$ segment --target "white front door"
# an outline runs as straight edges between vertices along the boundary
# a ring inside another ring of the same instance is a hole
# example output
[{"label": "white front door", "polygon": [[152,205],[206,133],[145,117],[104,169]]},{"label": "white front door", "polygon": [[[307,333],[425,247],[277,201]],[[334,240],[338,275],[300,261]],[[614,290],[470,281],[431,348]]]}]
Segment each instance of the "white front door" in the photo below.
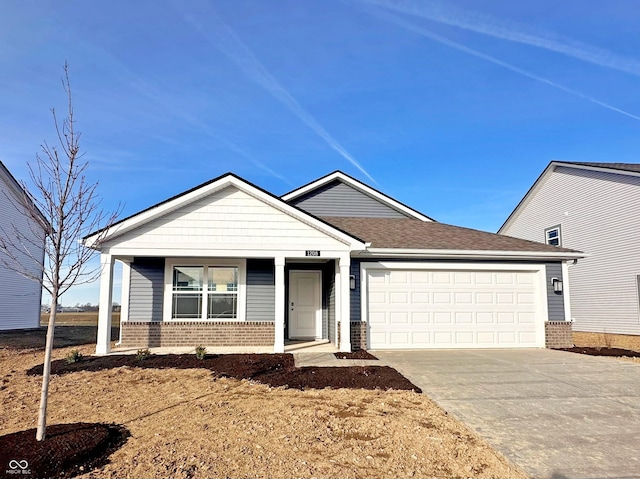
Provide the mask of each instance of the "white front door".
[{"label": "white front door", "polygon": [[322,334],[321,325],[321,271],[290,271],[289,276],[289,337],[292,339],[312,339],[321,338]]}]

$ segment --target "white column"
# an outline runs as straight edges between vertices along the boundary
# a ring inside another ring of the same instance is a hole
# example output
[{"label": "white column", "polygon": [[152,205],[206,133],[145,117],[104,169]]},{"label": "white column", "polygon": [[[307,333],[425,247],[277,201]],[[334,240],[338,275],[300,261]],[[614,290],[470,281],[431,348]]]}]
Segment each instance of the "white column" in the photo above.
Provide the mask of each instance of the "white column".
[{"label": "white column", "polygon": [[121,304],[120,321],[120,334],[118,344],[120,344],[122,340],[122,323],[127,322],[129,313],[130,278],[131,270],[130,261],[120,261],[122,265],[122,274],[121,295],[121,299],[120,306]]},{"label": "white column", "polygon": [[569,269],[567,261],[563,261],[562,264],[563,295],[564,308],[565,316],[565,321],[571,321],[572,319],[571,315],[570,294],[570,276]]},{"label": "white column", "polygon": [[275,330],[274,353],[284,353],[285,312],[285,269],[285,257],[277,257],[274,259],[275,271]]},{"label": "white column", "polygon": [[114,259],[110,254],[102,253],[100,258],[101,264],[100,287],[99,305],[98,326],[96,355],[107,355],[110,351],[110,347],[112,315],[112,299],[113,279]]},{"label": "white column", "polygon": [[340,321],[340,344],[339,348],[341,352],[351,352],[351,348],[350,335],[351,331],[350,310],[350,256],[340,257],[339,264],[339,279],[336,277],[336,285],[340,292],[338,306],[340,313],[336,315]]}]

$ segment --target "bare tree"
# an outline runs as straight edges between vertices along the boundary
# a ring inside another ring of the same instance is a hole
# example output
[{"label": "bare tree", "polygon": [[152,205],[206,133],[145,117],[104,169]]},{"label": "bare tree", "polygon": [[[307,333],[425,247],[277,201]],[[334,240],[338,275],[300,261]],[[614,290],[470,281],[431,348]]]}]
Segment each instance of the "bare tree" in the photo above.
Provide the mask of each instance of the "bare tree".
[{"label": "bare tree", "polygon": [[[55,109],[51,109],[57,138],[57,145],[51,146],[45,141],[36,155],[35,165],[28,164],[32,188],[21,182],[25,194],[17,201],[13,201],[14,206],[31,220],[29,229],[25,230],[14,225],[0,230],[0,261],[5,267],[41,284],[51,297],[50,312],[46,340],[42,387],[36,437],[39,442],[45,438],[47,400],[56,316],[60,297],[72,286],[95,281],[100,273],[100,267],[92,265],[90,261],[97,251],[83,247],[79,239],[100,228],[99,243],[115,220],[120,208],[108,214],[101,209],[97,191],[98,183],[90,183],[85,175],[88,164],[83,158],[79,144],[80,132],[76,131],[68,67],[65,62],[62,84],[67,96],[67,107],[66,116],[60,125]],[[41,255],[42,235],[43,230],[45,235],[44,242],[44,262]]]}]

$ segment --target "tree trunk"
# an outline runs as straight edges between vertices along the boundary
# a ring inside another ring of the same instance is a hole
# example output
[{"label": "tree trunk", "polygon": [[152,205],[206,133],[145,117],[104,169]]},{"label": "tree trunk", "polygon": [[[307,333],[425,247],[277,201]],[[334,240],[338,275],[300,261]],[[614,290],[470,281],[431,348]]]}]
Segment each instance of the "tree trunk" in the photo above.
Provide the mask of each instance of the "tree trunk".
[{"label": "tree trunk", "polygon": [[36,437],[37,441],[43,441],[45,437],[46,425],[46,416],[48,396],[48,391],[50,378],[51,360],[53,345],[55,325],[57,310],[57,291],[55,291],[52,297],[46,340],[45,353],[41,394]]}]

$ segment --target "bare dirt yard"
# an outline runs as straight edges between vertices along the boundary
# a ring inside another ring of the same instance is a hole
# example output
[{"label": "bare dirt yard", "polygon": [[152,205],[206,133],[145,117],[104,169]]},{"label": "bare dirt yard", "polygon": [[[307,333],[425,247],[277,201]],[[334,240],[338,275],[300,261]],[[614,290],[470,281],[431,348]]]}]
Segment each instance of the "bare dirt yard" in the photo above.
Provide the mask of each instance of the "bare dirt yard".
[{"label": "bare dirt yard", "polygon": [[[123,445],[109,456],[108,463],[71,472],[83,478],[136,478],[287,477],[348,478],[419,477],[526,478],[525,474],[513,467],[484,441],[432,402],[427,396],[410,391],[338,388],[294,388],[260,383],[260,378],[242,379],[215,374],[212,369],[143,367],[126,364],[88,370],[62,371],[52,376],[48,416],[49,425],[75,423],[112,424],[125,429],[129,435]],[[0,437],[35,427],[41,379],[36,370],[43,360],[42,346],[17,341],[0,334]],[[64,346],[55,349],[54,358],[61,361],[75,348],[88,356],[94,351],[94,344],[71,346],[63,341]],[[83,337],[60,326],[59,337]],[[0,464],[0,477],[6,472],[7,464]]]}]

